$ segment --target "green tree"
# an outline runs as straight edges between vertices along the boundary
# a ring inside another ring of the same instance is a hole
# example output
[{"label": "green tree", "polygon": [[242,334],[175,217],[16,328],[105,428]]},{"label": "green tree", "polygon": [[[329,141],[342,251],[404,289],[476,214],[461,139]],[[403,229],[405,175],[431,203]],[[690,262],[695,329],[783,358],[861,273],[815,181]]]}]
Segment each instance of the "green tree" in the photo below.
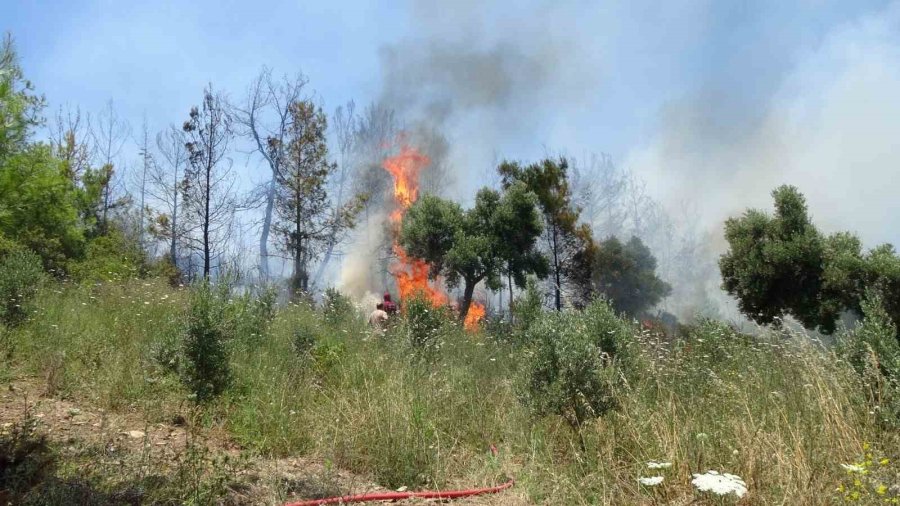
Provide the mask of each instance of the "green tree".
[{"label": "green tree", "polygon": [[527,189],[535,193],[543,216],[542,246],[549,265],[549,272],[553,286],[555,309],[560,310],[563,305],[563,294],[568,291],[575,299],[584,294],[589,283],[593,242],[589,227],[585,224],[579,224],[580,209],[574,204],[568,178],[568,162],[565,158],[549,159],[522,167],[519,163],[505,161],[497,168],[502,180],[503,187],[507,188],[516,182],[523,182]]},{"label": "green tree", "polygon": [[475,287],[482,280],[491,290],[501,287],[501,275],[511,266],[516,270],[510,274],[524,282],[525,275],[541,268],[538,260],[523,261],[536,258],[534,248],[536,240],[541,235],[542,227],[536,197],[522,184],[513,184],[502,193],[484,187],[477,195],[473,209],[463,210],[457,203],[430,195],[424,196],[409,208],[404,218],[400,233],[400,243],[410,255],[423,259],[429,264],[431,277],[443,276],[450,287],[462,284],[464,293],[459,318],[464,321],[470,307]]},{"label": "green tree", "polygon": [[41,114],[44,104],[43,97],[33,94],[33,85],[24,77],[11,35],[6,35],[0,47],[0,163],[13,154],[21,151],[25,148],[32,129],[41,124]]},{"label": "green tree", "polygon": [[50,147],[43,144],[33,144],[26,147],[21,151],[6,158],[0,165],[0,233],[38,253],[46,268],[63,269],[66,259],[79,256],[83,252],[84,240],[83,228],[79,218],[78,207],[79,193],[72,180],[68,177],[63,163],[52,156]]},{"label": "green tree", "polygon": [[[355,217],[361,208],[360,199],[355,199],[341,206],[334,205],[328,194],[327,188],[328,178],[336,169],[336,165],[328,160],[328,151],[326,139],[327,120],[325,114],[309,100],[295,101],[290,107],[291,121],[287,131],[288,144],[285,159],[276,175],[275,209],[277,220],[272,230],[281,238],[283,247],[291,256],[294,266],[291,287],[294,294],[309,292],[309,265],[331,241],[353,227]],[[274,141],[270,145],[271,150],[281,150]]]},{"label": "green tree", "polygon": [[737,298],[742,312],[760,324],[778,323],[781,317],[791,315],[808,328],[817,328],[825,333],[832,333],[841,312],[850,310],[861,316],[861,305],[867,289],[878,289],[884,294],[885,308],[896,323],[900,316],[900,261],[891,245],[882,245],[863,255],[860,239],[846,231],[824,237],[812,224],[803,195],[793,186],[782,186],[773,191],[776,212],[773,217],[760,210],[748,210],[742,217],[726,220],[725,235],[731,249],[720,258],[719,263],[725,291]]},{"label": "green tree", "polygon": [[623,243],[614,236],[598,244],[594,258],[593,277],[594,290],[607,297],[612,307],[618,312],[623,312],[631,316],[637,316],[657,303],[671,292],[671,286],[657,277],[655,272],[657,263],[651,252],[638,237],[633,237],[627,243]]}]

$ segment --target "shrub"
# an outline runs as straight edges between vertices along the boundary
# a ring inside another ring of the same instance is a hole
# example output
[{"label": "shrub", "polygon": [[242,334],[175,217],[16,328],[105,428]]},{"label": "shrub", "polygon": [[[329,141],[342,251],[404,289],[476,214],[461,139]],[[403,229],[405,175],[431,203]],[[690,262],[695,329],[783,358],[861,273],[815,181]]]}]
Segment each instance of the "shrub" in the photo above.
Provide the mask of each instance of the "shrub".
[{"label": "shrub", "polygon": [[312,325],[306,324],[301,324],[296,327],[293,332],[292,343],[294,350],[300,357],[305,359],[311,357],[318,338],[316,330]]},{"label": "shrub", "polygon": [[14,325],[23,321],[27,314],[25,308],[26,304],[34,295],[45,276],[40,257],[28,249],[12,249],[4,256],[0,257],[0,321],[8,325]]},{"label": "shrub", "polygon": [[583,312],[573,311],[549,313],[534,323],[524,335],[530,347],[526,369],[523,400],[535,415],[560,415],[576,430],[588,419],[602,415],[616,406],[618,392],[624,385],[624,375],[633,369],[630,347],[633,328],[618,317],[605,301],[593,301]]},{"label": "shrub", "polygon": [[439,344],[439,337],[443,334],[446,327],[450,325],[453,319],[447,308],[434,306],[430,301],[421,296],[415,296],[408,299],[405,303],[403,318],[403,324],[399,331],[405,335],[408,342],[414,349],[421,351],[428,349],[433,349],[435,345]]},{"label": "shrub", "polygon": [[148,267],[147,276],[153,278],[160,278],[164,279],[173,287],[178,287],[184,284],[185,280],[185,275],[177,265],[173,263],[169,256],[164,256],[152,262]]},{"label": "shrub", "polygon": [[227,342],[230,337],[231,327],[228,320],[228,288],[223,285],[212,286],[209,282],[202,282],[192,289],[185,342],[185,357],[187,361],[185,375],[185,381],[199,402],[207,401],[219,395],[229,386],[231,379]]},{"label": "shrub", "polygon": [[121,231],[113,226],[107,234],[94,238],[87,246],[84,258],[70,263],[68,267],[69,274],[74,280],[82,282],[115,281],[142,277],[148,263],[145,255],[137,241],[127,236]]},{"label": "shrub", "polygon": [[882,421],[894,424],[900,423],[900,343],[898,339],[897,326],[891,319],[884,307],[882,296],[876,292],[871,292],[862,303],[863,319],[859,326],[841,336],[839,342],[839,349],[844,357],[864,379],[870,390],[871,402],[882,411]]},{"label": "shrub", "polygon": [[355,311],[353,304],[349,297],[343,294],[335,288],[329,288],[324,292],[323,305],[324,321],[330,325],[336,325],[352,317]]},{"label": "shrub", "polygon": [[53,458],[45,435],[39,433],[37,427],[38,419],[31,416],[31,412],[27,411],[23,420],[7,426],[0,429],[0,491],[23,492],[43,479],[53,467]]},{"label": "shrub", "polygon": [[232,331],[235,338],[241,343],[255,346],[268,331],[275,314],[277,293],[274,287],[266,286],[261,286],[242,296],[230,300],[227,318],[232,325]]},{"label": "shrub", "polygon": [[535,280],[533,278],[528,280],[525,292],[513,302],[512,312],[515,325],[522,331],[527,330],[542,314],[542,296]]}]

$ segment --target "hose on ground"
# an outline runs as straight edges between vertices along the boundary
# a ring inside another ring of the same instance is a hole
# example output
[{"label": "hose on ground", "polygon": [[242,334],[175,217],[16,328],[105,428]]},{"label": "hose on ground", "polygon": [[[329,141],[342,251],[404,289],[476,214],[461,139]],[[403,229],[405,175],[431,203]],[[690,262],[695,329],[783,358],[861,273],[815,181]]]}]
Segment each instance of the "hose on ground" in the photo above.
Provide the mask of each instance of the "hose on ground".
[{"label": "hose on ground", "polygon": [[510,479],[506,482],[498,486],[473,489],[434,491],[379,492],[354,495],[340,496],[319,499],[305,500],[286,504],[283,506],[319,506],[331,504],[339,504],[356,503],[372,501],[379,501],[398,500],[414,498],[447,500],[486,494],[497,493],[513,486],[514,480]]}]

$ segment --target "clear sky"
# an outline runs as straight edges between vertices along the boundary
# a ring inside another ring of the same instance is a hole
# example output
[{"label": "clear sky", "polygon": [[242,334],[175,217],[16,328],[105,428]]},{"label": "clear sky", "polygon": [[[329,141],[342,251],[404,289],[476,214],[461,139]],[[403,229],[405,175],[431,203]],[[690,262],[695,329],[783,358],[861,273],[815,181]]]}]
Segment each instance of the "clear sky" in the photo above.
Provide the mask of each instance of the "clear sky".
[{"label": "clear sky", "polygon": [[440,125],[450,138],[460,194],[470,194],[498,156],[530,160],[548,151],[571,153],[605,152],[642,176],[661,199],[672,205],[683,199],[699,199],[708,227],[748,205],[768,206],[770,189],[783,181],[798,184],[808,195],[815,215],[829,227],[859,230],[866,242],[898,241],[900,141],[900,5],[891,2],[814,0],[657,2],[635,1],[348,1],[344,2],[272,1],[239,2],[202,0],[187,2],[88,0],[52,1],[6,0],[0,4],[0,28],[15,35],[26,72],[53,109],[63,104],[98,112],[109,99],[136,126],[145,114],[151,130],[182,122],[208,82],[238,98],[263,64],[280,73],[304,72],[327,111],[350,99],[363,104],[386,97],[410,115],[426,115],[437,104],[450,104]]}]

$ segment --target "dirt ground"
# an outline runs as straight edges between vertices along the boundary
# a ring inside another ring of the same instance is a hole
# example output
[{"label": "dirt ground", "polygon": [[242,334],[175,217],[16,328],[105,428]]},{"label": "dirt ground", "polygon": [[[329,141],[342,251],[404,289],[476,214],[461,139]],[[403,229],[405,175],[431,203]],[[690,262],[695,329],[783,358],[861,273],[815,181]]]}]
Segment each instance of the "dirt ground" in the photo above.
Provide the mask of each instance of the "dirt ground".
[{"label": "dirt ground", "polygon": [[[269,459],[248,455],[223,434],[190,432],[187,421],[179,418],[169,423],[149,423],[136,413],[108,413],[84,403],[43,396],[39,380],[24,378],[9,383],[0,394],[0,432],[10,430],[28,417],[36,423],[36,432],[44,435],[58,454],[59,465],[67,465],[70,476],[125,475],[147,478],[195,471],[209,481],[216,481],[209,474],[219,472],[226,497],[221,503],[239,505],[278,505],[306,499],[388,491],[363,476],[331,468],[321,461],[305,458]],[[527,503],[525,496],[514,488],[498,494],[455,500],[451,504],[507,505]],[[129,491],[115,497],[104,496],[110,503],[143,504],[150,501],[140,495],[140,487],[121,485]],[[98,496],[84,491],[85,483],[79,482],[78,488],[87,502],[96,502]],[[426,504],[440,501],[411,499],[396,504]],[[76,503],[78,495],[67,488],[64,495]],[[0,490],[0,505],[9,500]],[[459,484],[466,488],[480,485]]]}]

